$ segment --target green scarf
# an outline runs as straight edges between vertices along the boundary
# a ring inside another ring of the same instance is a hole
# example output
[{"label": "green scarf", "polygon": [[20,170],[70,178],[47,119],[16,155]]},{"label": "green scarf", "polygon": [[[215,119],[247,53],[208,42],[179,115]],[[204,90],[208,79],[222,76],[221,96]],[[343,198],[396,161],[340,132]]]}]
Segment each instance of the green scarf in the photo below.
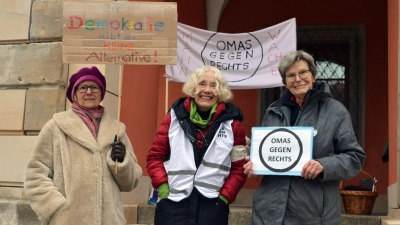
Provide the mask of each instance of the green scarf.
[{"label": "green scarf", "polygon": [[197,111],[197,104],[196,104],[194,99],[191,99],[190,118],[191,121],[198,126],[203,129],[207,127],[208,124],[211,120],[213,116],[213,115],[216,111],[216,110],[218,103],[214,104],[211,109],[210,114],[207,120],[203,120]]}]

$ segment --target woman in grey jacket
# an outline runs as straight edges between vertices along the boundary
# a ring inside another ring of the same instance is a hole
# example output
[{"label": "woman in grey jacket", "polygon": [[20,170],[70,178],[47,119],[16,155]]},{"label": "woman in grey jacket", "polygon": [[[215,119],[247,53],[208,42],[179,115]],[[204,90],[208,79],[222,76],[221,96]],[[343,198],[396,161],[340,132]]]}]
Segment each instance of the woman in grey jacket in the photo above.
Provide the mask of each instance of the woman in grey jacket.
[{"label": "woman in grey jacket", "polygon": [[[252,224],[257,225],[269,224],[274,225],[282,224],[287,225],[309,225],[313,224],[336,225],[340,224],[340,204],[339,185],[341,180],[351,179],[359,173],[364,163],[366,155],[358,143],[353,130],[350,116],[347,110],[342,104],[331,97],[328,85],[324,83],[316,82],[317,70],[312,56],[303,51],[294,51],[283,58],[278,67],[283,83],[289,91],[281,98],[269,106],[262,121],[262,126],[310,126],[314,128],[313,157],[302,168],[301,176],[282,176],[264,175],[259,187],[254,196],[253,205]],[[250,178],[253,174],[252,163],[250,161],[244,165],[245,172]]]},{"label": "woman in grey jacket", "polygon": [[119,132],[119,141],[114,140],[118,121],[109,116],[99,104],[103,100],[106,89],[106,82],[104,77],[96,67],[83,68],[70,77],[67,95],[73,106],[67,111],[54,114],[53,119],[47,122],[41,131],[33,150],[26,169],[25,186],[26,194],[30,201],[32,209],[36,212],[42,224],[61,225],[77,224],[94,225],[126,225],[120,191],[130,191],[137,186],[139,178],[142,173],[125,130],[125,126],[121,122]]}]

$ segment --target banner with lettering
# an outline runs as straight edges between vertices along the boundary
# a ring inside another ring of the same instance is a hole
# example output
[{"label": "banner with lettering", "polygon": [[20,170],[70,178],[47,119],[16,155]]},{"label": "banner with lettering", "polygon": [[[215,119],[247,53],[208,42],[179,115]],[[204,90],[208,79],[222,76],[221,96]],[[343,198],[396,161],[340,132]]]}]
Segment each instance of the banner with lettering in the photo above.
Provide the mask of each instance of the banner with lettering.
[{"label": "banner with lettering", "polygon": [[140,64],[149,65],[154,64],[159,65],[176,64],[177,34],[177,4],[174,2],[141,2],[117,1],[92,1],[76,2],[64,0],[63,11],[63,63],[92,64]]},{"label": "banner with lettering", "polygon": [[283,56],[296,49],[296,22],[294,18],[276,25],[254,32],[234,34],[220,33],[195,28],[178,22],[178,47],[177,54],[178,60],[176,65],[165,65],[166,72],[165,76],[171,81],[180,82],[186,82],[187,78],[193,71],[202,66],[207,65],[215,66],[221,70],[232,89],[249,89],[264,88],[282,86],[282,80],[278,70],[278,65]]},{"label": "banner with lettering", "polygon": [[251,140],[250,159],[252,162],[254,173],[260,175],[285,175],[300,176],[303,167],[305,163],[312,159],[313,145],[314,136],[317,135],[317,131],[312,128],[314,127],[253,127],[252,130]]}]

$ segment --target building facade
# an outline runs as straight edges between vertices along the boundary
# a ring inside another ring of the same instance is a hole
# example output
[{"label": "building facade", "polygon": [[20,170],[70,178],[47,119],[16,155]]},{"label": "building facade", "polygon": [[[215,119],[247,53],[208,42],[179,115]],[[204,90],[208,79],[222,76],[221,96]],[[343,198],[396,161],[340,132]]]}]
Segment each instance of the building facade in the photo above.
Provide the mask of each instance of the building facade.
[{"label": "building facade", "polygon": [[[178,2],[178,22],[202,29],[227,33],[239,33],[250,32],[274,25],[292,18],[296,18],[298,47],[312,53],[318,62],[322,80],[329,82],[334,89],[335,98],[340,100],[349,110],[352,116],[354,128],[360,143],[367,153],[367,160],[363,169],[376,178],[379,195],[375,202],[374,213],[400,219],[399,155],[399,92],[399,0],[375,1],[354,0],[320,1],[316,0],[302,1],[289,0],[284,3],[278,1],[240,0],[177,0],[153,2]],[[65,93],[69,75],[83,65],[62,64],[62,0],[6,0],[0,11],[6,20],[1,20],[7,31],[0,38],[0,111],[0,169],[7,172],[0,173],[0,202],[24,201],[23,176],[27,158],[40,130],[53,114],[68,108]],[[182,83],[168,82],[163,76],[165,72],[164,66],[124,65],[120,118],[127,126],[127,132],[144,173],[140,187],[131,193],[124,193],[125,205],[130,206],[137,204],[146,204],[151,188],[146,168],[146,155],[165,112],[178,97],[182,97]],[[244,126],[247,136],[251,136],[251,127],[259,125],[265,109],[284,90],[280,88],[268,89],[234,90],[233,102],[241,108],[244,114]],[[261,179],[248,179],[233,206],[251,206],[253,194]],[[117,93],[119,67],[115,65],[98,65],[105,74],[111,92]],[[102,105],[117,118],[118,98],[108,93]],[[382,155],[387,139],[389,144],[389,162],[382,162]],[[344,184],[353,184],[366,177],[360,175]]]}]

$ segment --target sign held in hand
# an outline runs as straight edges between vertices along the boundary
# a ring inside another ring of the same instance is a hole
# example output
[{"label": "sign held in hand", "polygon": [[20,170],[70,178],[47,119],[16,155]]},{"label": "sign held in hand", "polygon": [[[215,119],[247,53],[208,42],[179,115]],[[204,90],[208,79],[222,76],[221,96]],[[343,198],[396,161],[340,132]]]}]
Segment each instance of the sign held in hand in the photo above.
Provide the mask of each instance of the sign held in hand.
[{"label": "sign held in hand", "polygon": [[253,163],[253,169],[255,174],[264,175],[287,175],[300,176],[303,165],[312,158],[312,150],[314,133],[314,129],[311,127],[253,127],[252,132],[250,156],[250,159]]},{"label": "sign held in hand", "polygon": [[83,2],[69,1],[65,0],[63,7],[63,63],[118,64],[163,65],[172,64],[176,64],[177,56],[177,4],[172,2],[170,3],[158,2],[135,2],[119,1],[101,2],[97,1]]}]

